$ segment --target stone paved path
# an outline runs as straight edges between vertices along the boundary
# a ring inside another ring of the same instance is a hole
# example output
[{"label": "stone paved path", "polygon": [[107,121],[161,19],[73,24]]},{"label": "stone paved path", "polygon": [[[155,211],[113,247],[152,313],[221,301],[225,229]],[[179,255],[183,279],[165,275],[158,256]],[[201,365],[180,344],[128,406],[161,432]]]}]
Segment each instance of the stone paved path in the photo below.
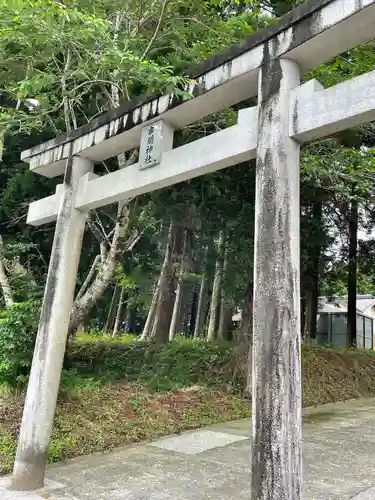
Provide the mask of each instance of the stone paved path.
[{"label": "stone paved path", "polygon": [[[40,500],[44,498],[52,500],[210,500],[249,500],[250,420],[243,420],[217,425],[147,444],[130,446],[111,453],[91,455],[52,467],[48,470],[46,486],[44,490],[30,494],[17,494],[6,489],[8,478],[0,478],[0,500]],[[309,409],[304,412],[304,500],[375,500],[375,399],[367,399]]]}]

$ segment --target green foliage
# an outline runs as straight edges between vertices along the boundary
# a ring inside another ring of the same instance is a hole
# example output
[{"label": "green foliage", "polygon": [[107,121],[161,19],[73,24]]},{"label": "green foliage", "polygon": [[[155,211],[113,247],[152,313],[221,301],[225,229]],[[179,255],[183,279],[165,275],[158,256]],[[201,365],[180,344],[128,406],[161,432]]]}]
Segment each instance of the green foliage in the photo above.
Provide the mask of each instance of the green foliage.
[{"label": "green foliage", "polygon": [[79,397],[93,390],[100,388],[104,384],[100,379],[81,374],[74,368],[70,370],[63,370],[61,379],[60,388],[60,396],[73,398]]},{"label": "green foliage", "polygon": [[[69,366],[75,367],[79,373],[89,375],[93,374],[111,380],[119,380],[138,381],[145,385],[151,390],[158,392],[175,388],[179,388],[202,382],[211,385],[224,382],[225,377],[225,366],[229,363],[232,356],[232,346],[228,344],[208,344],[203,341],[195,341],[179,339],[167,345],[159,346],[150,345],[136,341],[126,344],[102,342],[94,342],[84,345],[72,345],[68,355]],[[231,376],[225,380],[226,384],[231,382]]]},{"label": "green foliage", "polygon": [[[321,294],[328,297],[339,296],[347,296],[348,266],[346,262],[338,261],[333,263],[326,273],[321,284]],[[357,294],[374,294],[375,290],[375,282],[372,272],[367,274],[367,270],[363,270],[361,267],[361,262],[359,262],[357,273]]]},{"label": "green foliage", "polygon": [[[73,368],[63,374],[63,382],[69,390],[64,389],[64,394],[71,395],[83,394],[95,389],[96,379],[105,385],[122,383],[144,388],[128,399],[132,408],[139,408],[144,402],[147,391],[161,393],[198,386],[230,391],[241,396],[245,387],[248,358],[247,350],[234,347],[233,344],[216,344],[193,340],[182,340],[178,339],[165,346],[154,346],[136,342],[129,344],[107,344],[103,342],[72,346],[68,356]],[[334,349],[327,346],[313,346],[305,344],[302,347],[302,356],[304,395],[304,406],[308,406],[375,394],[375,352],[369,350],[343,349]]]},{"label": "green foliage", "polygon": [[110,344],[128,344],[134,342],[136,339],[135,335],[129,334],[124,334],[114,337],[109,336],[111,335],[105,334],[101,331],[92,331],[85,333],[81,332],[76,335],[75,339],[75,343],[80,345],[85,344],[89,344],[95,342],[100,342]]},{"label": "green foliage", "polygon": [[28,301],[21,303],[16,303],[10,307],[1,311],[0,316],[0,382],[6,382],[14,385],[20,383],[24,383],[27,379],[31,363],[38,323],[40,305],[40,301]]},{"label": "green foliage", "polygon": [[6,474],[6,473],[10,472],[13,462],[13,456],[15,455],[17,443],[12,434],[10,430],[2,429],[0,431],[0,475]]},{"label": "green foliage", "polygon": [[[118,92],[119,101],[126,101],[142,93],[169,92],[189,98],[186,89],[191,82],[186,76],[186,69],[262,28],[301,2],[297,0],[280,1],[276,0],[169,0],[162,9],[164,2],[119,0],[59,2],[52,0],[0,0],[0,82],[3,94],[14,100],[37,99],[40,105],[31,109],[0,108],[0,140],[5,133],[4,159],[0,166],[0,183],[4,188],[0,197],[0,222],[5,245],[30,270],[39,290],[44,286],[53,234],[49,225],[36,229],[25,225],[25,216],[28,203],[54,191],[56,182],[33,174],[18,160],[22,150],[82,124],[117,104],[112,97]],[[116,283],[125,289],[124,300],[131,323],[139,325],[147,313],[162,260],[165,236],[160,228],[162,220],[171,216],[193,234],[189,257],[190,268],[185,270],[184,281],[194,281],[203,274],[205,248],[225,225],[228,235],[226,271],[222,284],[226,305],[241,307],[246,287],[252,277],[254,228],[255,163],[249,162],[137,199],[129,231],[137,231],[142,237],[131,251],[123,253],[111,285]],[[345,236],[347,207],[354,196],[370,218],[369,225],[373,224],[374,137],[373,126],[367,126],[365,130],[357,130],[305,145],[302,152],[301,193],[302,210],[301,231],[301,253],[302,291],[315,287],[317,254],[323,264],[319,275],[327,275],[321,289],[346,290],[345,274],[331,272],[336,258],[328,253],[337,233]],[[317,78],[327,87],[372,70],[375,62],[373,46],[372,42],[336,57],[304,77]],[[176,134],[176,146],[187,143],[237,123],[237,109],[256,104],[250,100],[191,124]],[[86,233],[79,272],[78,287],[84,282],[93,260],[99,251],[97,238]],[[374,248],[361,260],[358,291],[371,291]],[[101,328],[105,322],[111,295],[109,289],[103,296],[91,324]],[[115,213],[113,207],[97,211],[98,220],[106,235],[112,234]],[[10,284],[16,300],[25,300],[35,293],[24,286],[24,281],[11,276]],[[111,171],[118,166],[111,160],[95,168]],[[315,217],[313,207],[318,202],[321,206],[323,217]],[[216,263],[214,254],[206,266],[211,273]],[[346,265],[344,252],[337,265]],[[365,226],[361,214],[360,227]],[[262,16],[264,9],[271,15]]]}]

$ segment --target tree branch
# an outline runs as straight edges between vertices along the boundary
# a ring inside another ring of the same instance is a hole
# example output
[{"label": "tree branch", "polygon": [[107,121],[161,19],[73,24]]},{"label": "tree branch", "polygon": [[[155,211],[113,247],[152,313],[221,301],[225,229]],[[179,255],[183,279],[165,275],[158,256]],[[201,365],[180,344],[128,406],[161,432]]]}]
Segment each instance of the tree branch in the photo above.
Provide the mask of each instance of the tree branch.
[{"label": "tree branch", "polygon": [[68,48],[66,56],[64,69],[61,78],[61,84],[63,99],[64,116],[66,129],[67,133],[71,131],[70,116],[70,110],[69,101],[66,90],[67,84],[66,86],[67,75],[71,62],[71,52]]},{"label": "tree branch", "polygon": [[98,227],[93,219],[93,213],[94,212],[90,211],[87,221],[87,225],[94,235],[99,243],[100,244],[107,239],[106,238],[102,233]]},{"label": "tree branch", "polygon": [[140,61],[144,60],[153,44],[160,30],[164,16],[165,10],[169,0],[164,0],[161,9],[161,11],[159,19],[154,33],[145,50],[142,55]]},{"label": "tree branch", "polygon": [[82,298],[91,281],[96,270],[96,268],[101,258],[98,254],[95,258],[88,274],[76,297],[76,301]]}]

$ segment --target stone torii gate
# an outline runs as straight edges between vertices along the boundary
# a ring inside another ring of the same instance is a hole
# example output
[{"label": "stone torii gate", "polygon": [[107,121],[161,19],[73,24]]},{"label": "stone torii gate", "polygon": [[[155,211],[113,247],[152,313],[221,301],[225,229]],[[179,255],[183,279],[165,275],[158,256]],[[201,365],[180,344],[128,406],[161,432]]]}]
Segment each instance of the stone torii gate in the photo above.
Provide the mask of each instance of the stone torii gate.
[{"label": "stone torii gate", "polygon": [[[300,346],[299,149],[301,143],[375,119],[375,70],[325,90],[315,79],[300,85],[300,75],[339,54],[371,39],[375,34],[375,0],[311,0],[283,17],[280,21],[206,61],[192,72],[196,82],[187,90],[195,97],[186,100],[167,95],[130,103],[107,113],[63,137],[55,139],[24,152],[22,158],[35,173],[49,177],[64,175],[64,180],[53,195],[30,204],[28,222],[36,226],[57,219],[55,235],[11,486],[15,490],[32,490],[42,486],[45,472],[45,454],[50,439],[85,223],[89,210],[155,190],[255,158],[257,162],[256,185],[253,377],[253,446],[251,472],[251,500],[301,500],[301,468],[301,385]],[[239,111],[236,125],[173,150],[173,131],[257,94],[258,106]],[[100,177],[93,173],[94,164],[140,145],[140,163]]]}]

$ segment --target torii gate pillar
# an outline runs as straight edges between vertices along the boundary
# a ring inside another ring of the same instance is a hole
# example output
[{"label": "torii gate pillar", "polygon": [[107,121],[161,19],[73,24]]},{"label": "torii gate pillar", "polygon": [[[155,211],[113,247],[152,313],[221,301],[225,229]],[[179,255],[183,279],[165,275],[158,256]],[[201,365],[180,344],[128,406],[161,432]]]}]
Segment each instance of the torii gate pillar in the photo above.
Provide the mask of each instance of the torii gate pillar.
[{"label": "torii gate pillar", "polygon": [[299,207],[300,203],[299,144],[289,136],[290,92],[299,85],[299,67],[288,59],[270,59],[263,63],[259,77],[258,108],[259,112],[256,181],[254,280],[253,339],[253,394],[252,398],[253,444],[251,482],[251,499],[264,500],[271,498],[279,500],[300,500],[302,468],[301,453],[301,376],[300,353],[300,296]]},{"label": "torii gate pillar", "polygon": [[26,398],[21,428],[12,479],[11,488],[18,491],[39,489],[43,486],[45,470],[46,454],[51,434],[65,350],[70,317],[85,224],[88,212],[75,209],[75,199],[81,178],[92,171],[93,163],[87,159],[70,156],[67,161],[52,250],[34,354]]}]

